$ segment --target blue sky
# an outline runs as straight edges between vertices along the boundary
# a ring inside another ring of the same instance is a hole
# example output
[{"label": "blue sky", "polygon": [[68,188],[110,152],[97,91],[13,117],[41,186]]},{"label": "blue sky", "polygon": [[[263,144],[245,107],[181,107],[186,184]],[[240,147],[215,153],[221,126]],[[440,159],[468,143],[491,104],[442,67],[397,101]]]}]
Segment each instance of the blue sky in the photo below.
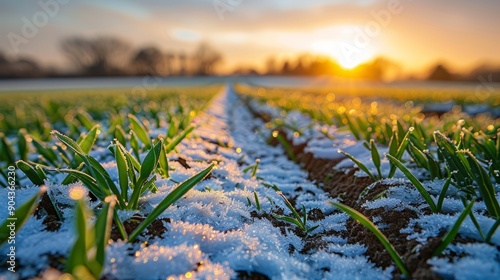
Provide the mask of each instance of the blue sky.
[{"label": "blue sky", "polygon": [[[356,35],[375,19],[373,14],[387,9],[392,0],[363,0],[355,1],[333,0],[290,0],[276,1],[254,0],[153,0],[140,1],[124,0],[97,1],[59,0],[66,3],[57,5],[57,12],[50,16],[46,25],[39,26],[32,38],[27,38],[21,33],[26,20],[32,23],[45,12],[39,3],[60,3],[55,0],[24,1],[8,0],[0,3],[0,50],[10,56],[25,55],[33,57],[47,65],[62,67],[69,65],[59,50],[60,40],[72,36],[115,36],[127,41],[134,47],[153,45],[167,51],[191,50],[201,41],[207,41],[225,54],[225,70],[240,64],[258,68],[266,58],[273,55],[284,59],[305,52],[326,55],[338,60],[343,58],[339,51],[339,45],[355,45]],[[379,55],[383,55],[398,61],[409,71],[418,71],[430,66],[437,61],[445,61],[459,70],[485,62],[500,63],[500,39],[498,35],[500,0],[471,1],[461,0],[422,1],[398,0],[401,13],[392,13],[387,26],[381,26],[376,35],[370,36],[367,44],[357,49],[350,63],[359,63]],[[24,40],[15,44],[11,42],[17,34]],[[222,18],[216,7],[227,7]]]}]

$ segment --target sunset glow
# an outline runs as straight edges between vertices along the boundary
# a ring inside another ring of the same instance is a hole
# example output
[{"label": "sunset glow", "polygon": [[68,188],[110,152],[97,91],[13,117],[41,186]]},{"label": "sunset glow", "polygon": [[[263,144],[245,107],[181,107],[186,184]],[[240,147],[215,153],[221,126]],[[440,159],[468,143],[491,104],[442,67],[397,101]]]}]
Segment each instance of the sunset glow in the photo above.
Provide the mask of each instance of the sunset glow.
[{"label": "sunset glow", "polygon": [[[111,35],[124,41],[134,49],[151,46],[169,54],[192,53],[201,42],[207,42],[224,57],[216,68],[216,74],[230,74],[240,69],[252,69],[264,74],[267,70],[266,62],[272,57],[281,68],[287,60],[293,65],[297,63],[296,58],[304,54],[327,56],[345,69],[352,69],[382,56],[398,64],[402,75],[421,75],[438,63],[445,63],[458,72],[466,72],[485,64],[500,64],[498,49],[500,41],[495,28],[500,24],[497,13],[500,9],[500,1],[490,1],[478,3],[471,1],[385,1],[381,0],[333,1],[314,0],[305,2],[297,0],[285,1],[226,1],[231,5],[222,10],[216,10],[213,1],[189,1],[175,0],[166,2],[150,1],[72,1],[58,6],[56,15],[52,16],[39,7],[36,1],[6,1],[0,11],[0,37],[0,52],[11,58],[26,57],[37,60],[42,66],[63,69],[73,69],[67,57],[61,53],[61,40],[70,37],[94,38]],[[42,17],[41,12],[47,13],[47,21]]]}]

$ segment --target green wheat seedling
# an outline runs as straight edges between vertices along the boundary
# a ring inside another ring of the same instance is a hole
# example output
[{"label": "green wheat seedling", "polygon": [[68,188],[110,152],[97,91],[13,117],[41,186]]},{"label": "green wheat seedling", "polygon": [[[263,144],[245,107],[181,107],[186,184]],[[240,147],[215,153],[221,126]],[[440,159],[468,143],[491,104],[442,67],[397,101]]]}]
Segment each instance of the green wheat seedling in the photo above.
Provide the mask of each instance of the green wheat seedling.
[{"label": "green wheat seedling", "polygon": [[[489,174],[476,158],[468,150],[459,150],[458,147],[454,145],[452,141],[447,138],[438,131],[437,130],[434,134],[440,152],[444,158],[453,177],[455,186],[470,196],[475,196],[476,194],[475,190],[476,186],[486,206],[489,216],[496,218],[500,218],[500,206],[496,196],[495,188],[493,186],[492,180]],[[476,185],[475,187],[473,183],[474,181]]]},{"label": "green wheat seedling", "polygon": [[143,122],[142,122],[135,116],[129,113],[128,118],[128,119],[130,123],[130,128],[140,140],[143,144],[145,147],[145,149],[149,149],[152,145],[151,137],[150,136],[148,132],[148,130],[145,126]]},{"label": "green wheat seedling", "polygon": [[466,159],[469,165],[469,175],[473,178],[477,185],[479,189],[479,191],[488,211],[489,215],[495,218],[500,218],[500,205],[496,197],[496,192],[492,182],[491,178],[488,173],[485,169],[474,156],[468,151],[463,151]]},{"label": "green wheat seedling", "polygon": [[23,172],[30,181],[36,185],[40,186],[44,184],[44,180],[48,178],[47,177],[40,165],[36,165],[34,166],[22,160],[20,160],[16,162],[16,166]]},{"label": "green wheat seedling", "polygon": [[480,131],[475,136],[470,130],[462,129],[462,131],[468,135],[469,142],[465,146],[469,149],[474,149],[478,151],[473,154],[482,154],[484,159],[490,166],[489,171],[491,176],[495,178],[496,183],[500,183],[500,131],[496,135],[496,141],[492,138],[487,136],[484,132]]},{"label": "green wheat seedling", "polygon": [[[38,201],[47,190],[45,187],[41,187],[38,192],[29,199],[24,203],[15,209],[6,209],[10,212],[8,217],[13,220],[7,219],[1,224],[0,229],[0,245],[1,245],[8,241],[11,235],[11,231],[17,232],[29,218],[35,210],[38,205]],[[14,220],[15,221],[15,225],[13,229],[10,226]]]},{"label": "green wheat seedling", "polygon": [[400,256],[394,248],[393,246],[384,234],[365,216],[359,212],[352,208],[343,204],[335,202],[331,202],[332,206],[333,205],[347,214],[373,233],[379,240],[388,252],[397,266],[404,275],[409,276],[410,274],[403,261]]},{"label": "green wheat seedling", "polygon": [[459,216],[457,220],[454,224],[448,231],[439,245],[436,249],[433,254],[434,257],[439,256],[444,251],[457,235],[461,225],[467,216],[467,215],[471,214],[473,205],[474,205],[474,201],[472,201],[466,206],[464,210]]},{"label": "green wheat seedling", "polygon": [[[369,145],[365,143],[365,147],[369,150],[371,154],[371,158],[374,164],[378,174],[373,174],[366,165],[352,155],[340,149],[339,148],[338,152],[343,154],[357,165],[359,169],[366,173],[370,179],[374,182],[380,181],[383,177],[381,169],[381,161],[380,154],[373,139],[370,139]],[[394,130],[389,143],[389,149],[388,154],[400,161],[409,142],[408,138],[412,133],[414,129],[413,127],[410,127],[408,131],[400,141],[398,137],[398,133]],[[392,161],[390,161],[390,170],[387,178],[391,178],[395,175],[396,167]]]},{"label": "green wheat seedling", "polygon": [[[401,170],[406,177],[416,188],[425,200],[433,213],[438,213],[441,209],[438,208],[430,195],[424,187],[422,183],[406,168],[400,161],[391,155],[387,155],[387,157],[395,166]],[[442,195],[443,197],[446,193],[446,191],[442,192],[441,191],[440,200]],[[444,188],[442,189],[448,189],[446,188],[448,187]]]},{"label": "green wheat seedling", "polygon": [[[41,185],[47,177],[41,166],[59,168],[64,162],[70,169],[80,170],[83,168],[81,156],[71,156],[63,149],[58,146],[59,154],[56,154],[54,150],[50,148],[45,144],[35,138],[31,138],[33,144],[40,155],[44,158],[43,162],[49,165],[44,165],[23,160],[19,160],[15,163],[21,171],[36,185]],[[88,154],[91,150],[100,132],[99,125],[95,125],[87,134],[80,136],[76,142],[83,153]],[[62,184],[68,184],[73,182],[77,179],[70,174],[62,182]]]},{"label": "green wheat seedling", "polygon": [[[161,152],[164,148],[163,140],[161,139],[154,144],[144,159],[142,163],[137,162],[131,154],[127,152],[123,146],[117,141],[111,149],[114,150],[119,176],[119,186],[116,186],[106,171],[95,159],[88,155],[84,154],[76,143],[68,137],[54,130],[54,135],[62,142],[76,153],[81,156],[88,169],[90,174],[68,169],[60,171],[71,173],[80,180],[97,197],[102,201],[109,195],[115,195],[117,202],[117,208],[121,210],[130,210],[139,209],[139,199],[145,192],[154,188],[154,181],[156,180],[155,171],[157,167],[162,165],[159,158],[162,154]],[[183,182],[174,190],[165,197],[160,203],[133,231],[128,237],[121,221],[115,215],[115,221],[123,238],[131,242],[135,240],[160,214],[179,199],[199,182],[209,174],[215,165],[213,164],[207,168]],[[129,196],[129,185],[132,186],[132,192]]]},{"label": "green wheat seedling", "polygon": [[308,227],[307,224],[307,213],[306,209],[304,205],[302,205],[302,216],[297,211],[283,193],[275,186],[274,187],[276,191],[277,189],[277,193],[280,197],[281,196],[287,207],[291,212],[292,213],[292,217],[285,216],[273,214],[274,217],[279,220],[287,222],[291,224],[295,225],[302,230],[302,231],[306,236],[311,232],[317,228],[319,227],[319,225],[312,227]]},{"label": "green wheat seedling", "polygon": [[260,160],[261,159],[256,159],[255,162],[255,164],[249,166],[242,170],[243,172],[244,173],[248,173],[246,172],[251,171],[251,177],[255,177],[259,166]]},{"label": "green wheat seedling", "polygon": [[[115,195],[117,199],[117,209],[137,209],[140,196],[148,190],[155,190],[154,182],[156,178],[154,174],[159,162],[159,158],[163,147],[163,141],[160,139],[149,151],[141,164],[136,160],[120,145],[116,145],[114,148],[119,177],[119,187],[116,186],[108,173],[97,160],[89,155],[74,141],[70,138],[54,130],[53,134],[65,145],[82,159],[89,174],[72,169],[60,169],[60,171],[68,173],[78,179],[98,198],[102,201],[109,195]],[[132,193],[129,198],[128,191],[129,181],[132,188]],[[115,144],[120,142],[116,141]]]},{"label": "green wheat seedling", "polygon": [[[254,196],[255,206],[258,212],[260,212],[261,208],[260,202],[256,191],[254,189],[253,195],[254,193]],[[250,198],[247,197],[247,201],[249,206],[252,206],[252,202],[251,202]]]},{"label": "green wheat seedling", "polygon": [[182,132],[181,133],[178,129],[179,133],[174,137],[169,137],[170,141],[169,139],[168,142],[165,143],[165,152],[168,153],[176,148],[177,145],[192,132],[195,128],[194,126],[187,126],[186,128],[182,130]]},{"label": "green wheat seedling", "polygon": [[409,138],[410,138],[410,142],[408,145],[407,150],[409,154],[413,160],[419,167],[423,168],[429,172],[431,180],[436,179],[442,179],[446,178],[445,175],[440,166],[439,161],[434,158],[426,147],[427,147],[427,144],[423,144],[416,136],[412,134]]},{"label": "green wheat seedling", "polygon": [[287,139],[278,131],[276,130],[272,132],[272,137],[276,138],[283,147],[285,150],[288,156],[292,161],[296,161],[297,159],[295,154],[291,146],[287,141]]},{"label": "green wheat seedling", "polygon": [[[392,156],[398,160],[402,160],[401,159],[407,147],[410,140],[409,141],[409,136],[413,133],[414,129],[414,127],[410,127],[406,133],[404,133],[404,132],[400,126],[400,132],[393,132],[393,134],[389,143],[389,152],[388,154]],[[388,178],[392,178],[394,175],[396,171],[396,166],[393,164],[390,165],[390,170],[388,176]],[[399,138],[397,137],[401,137],[398,135],[403,135],[403,137]]]},{"label": "green wheat seedling", "polygon": [[359,169],[366,173],[373,182],[375,182],[379,180],[379,179],[376,175],[372,174],[365,164],[364,164],[360,161],[350,154],[342,150],[338,149],[338,153],[342,153],[344,155],[352,161],[357,165]]},{"label": "green wheat seedling", "polygon": [[112,223],[115,201],[113,196],[110,196],[105,199],[102,209],[93,223],[94,215],[87,205],[83,197],[77,200],[75,212],[76,216],[75,218],[77,237],[69,256],[64,270],[77,279],[100,279],[101,274],[105,263],[105,251],[110,235]]},{"label": "green wheat seedling", "polygon": [[203,180],[211,172],[214,167],[214,164],[211,165],[197,174],[182,183],[166,196],[150,214],[143,220],[131,234],[128,238],[128,242],[132,242],[162,213],[171,205],[177,201],[182,197],[199,182]]},{"label": "green wheat seedling", "polygon": [[0,160],[7,163],[7,164],[11,164],[15,162],[15,157],[16,153],[15,152],[12,144],[7,138],[4,133],[0,132],[0,147],[2,151],[2,153],[0,153]]}]

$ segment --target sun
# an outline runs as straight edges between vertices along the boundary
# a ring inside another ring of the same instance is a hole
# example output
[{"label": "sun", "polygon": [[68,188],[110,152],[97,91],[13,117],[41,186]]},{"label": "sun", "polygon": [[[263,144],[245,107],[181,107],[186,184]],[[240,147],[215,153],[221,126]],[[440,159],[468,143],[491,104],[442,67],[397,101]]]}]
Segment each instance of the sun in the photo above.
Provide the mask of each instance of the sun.
[{"label": "sun", "polygon": [[338,61],[337,61],[341,67],[347,70],[350,70],[355,68],[363,62],[364,61],[356,61],[355,59],[347,58],[345,59],[338,59]]},{"label": "sun", "polygon": [[356,49],[350,52],[344,52],[338,47],[343,42],[338,42],[331,40],[319,40],[321,41],[316,41],[311,44],[311,48],[312,52],[328,56],[336,61],[343,68],[347,70],[351,70],[364,63],[374,58],[375,52],[367,47],[362,49]]}]

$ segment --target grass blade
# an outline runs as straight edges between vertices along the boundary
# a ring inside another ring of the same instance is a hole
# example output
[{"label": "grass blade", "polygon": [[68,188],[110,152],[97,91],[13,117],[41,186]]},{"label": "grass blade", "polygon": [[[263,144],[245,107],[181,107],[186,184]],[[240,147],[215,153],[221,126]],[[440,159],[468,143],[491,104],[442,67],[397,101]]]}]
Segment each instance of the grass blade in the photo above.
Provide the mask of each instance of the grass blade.
[{"label": "grass blade", "polygon": [[[397,159],[400,160],[402,157],[407,146],[410,141],[409,139],[409,135],[413,133],[414,129],[413,127],[410,127],[404,137],[399,139],[399,145],[398,147],[395,155],[391,154],[389,154],[393,156]],[[394,175],[396,170],[396,166],[392,165],[389,172],[388,178],[392,178]],[[398,121],[398,131],[402,129]]]},{"label": "grass blade", "polygon": [[298,212],[297,212],[293,206],[281,191],[278,191],[277,194],[281,196],[283,199],[286,205],[298,221],[301,221],[302,218],[301,217]]},{"label": "grass blade", "polygon": [[35,147],[38,153],[44,157],[47,161],[54,165],[57,165],[57,154],[45,144],[39,140],[32,136],[32,142],[31,142]]},{"label": "grass blade", "polygon": [[48,190],[44,187],[41,187],[38,193],[36,194],[27,201],[20,206],[14,211],[9,210],[9,214],[8,218],[4,221],[0,227],[0,245],[4,244],[9,239],[10,235],[10,224],[15,220],[15,231],[17,232],[28,219],[35,210],[38,204],[38,201],[42,195]]},{"label": "grass blade", "polygon": [[491,239],[496,231],[500,225],[500,219],[499,217],[490,229],[487,234],[485,240],[485,242],[490,243],[491,241]]},{"label": "grass blade", "polygon": [[80,146],[80,145],[73,140],[67,136],[59,132],[59,131],[54,130],[50,133],[53,135],[60,141],[74,152],[82,156],[86,154]]},{"label": "grass blade", "polygon": [[60,169],[57,171],[59,171],[70,174],[71,175],[82,182],[94,195],[102,201],[103,201],[108,194],[102,191],[102,190],[98,185],[96,180],[91,176],[83,172],[77,170],[69,169]]},{"label": "grass blade", "polygon": [[40,177],[36,170],[31,165],[26,162],[22,160],[20,160],[16,162],[16,166],[25,174],[32,183],[39,186],[44,184],[44,179],[46,179],[46,177]]},{"label": "grass blade", "polygon": [[123,126],[117,125],[115,127],[115,131],[114,135],[117,140],[123,145],[125,146],[126,144],[126,136],[125,132],[122,127]]},{"label": "grass blade", "polygon": [[425,189],[421,182],[404,166],[401,162],[394,157],[390,155],[387,155],[388,159],[397,167],[401,170],[404,174],[416,188],[429,205],[430,208],[433,213],[438,213],[437,208],[434,202],[429,194]]},{"label": "grass blade", "polygon": [[177,145],[190,133],[194,130],[195,127],[193,126],[189,126],[191,127],[186,128],[183,132],[165,146],[165,150],[167,154],[168,153],[173,150],[174,150]]},{"label": "grass blade", "polygon": [[169,169],[168,158],[167,158],[164,146],[162,144],[162,149],[160,150],[159,161],[159,165],[160,173],[162,176],[162,178],[168,178],[169,176]]},{"label": "grass blade", "polygon": [[94,275],[100,275],[104,266],[105,262],[105,249],[109,239],[112,226],[113,215],[114,213],[114,208],[116,201],[113,195],[105,198],[105,203],[101,211],[97,217],[95,224],[95,232],[97,251],[95,261],[95,268],[91,270],[93,270]]},{"label": "grass blade", "polygon": [[86,136],[82,138],[81,142],[78,143],[80,147],[85,154],[88,154],[91,150],[92,147],[97,139],[98,136],[100,132],[99,127],[99,125],[97,124],[89,131]]},{"label": "grass blade", "polygon": [[477,160],[468,150],[465,154],[470,167],[472,176],[478,185],[479,187],[479,191],[488,211],[489,215],[495,218],[500,218],[500,206],[498,201],[495,195],[495,190],[492,183],[490,178],[485,169],[481,166]]},{"label": "grass blade", "polygon": [[254,197],[256,205],[257,210],[260,211],[261,209],[261,208],[258,196],[256,191],[254,191]]},{"label": "grass blade", "polygon": [[471,201],[460,215],[457,220],[452,227],[446,234],[437,249],[434,251],[433,256],[435,257],[441,255],[441,254],[453,240],[458,233],[459,230],[461,225],[466,217],[471,211],[475,201]]},{"label": "grass blade", "polygon": [[131,196],[129,206],[133,209],[137,207],[139,198],[142,191],[142,187],[156,168],[158,164],[161,149],[163,149],[163,140],[159,140],[154,147],[152,147],[144,159],[141,166],[140,173]]},{"label": "grass blade", "polygon": [[84,200],[80,199],[77,203],[75,211],[76,217],[75,216],[76,231],[78,234],[77,238],[68,258],[65,268],[67,272],[73,273],[74,269],[80,265],[85,266],[87,262],[87,250],[90,245],[93,241],[87,225],[87,221],[91,220],[91,215],[90,211],[86,206]]},{"label": "grass blade", "polygon": [[209,167],[183,182],[174,190],[165,197],[160,203],[144,220],[132,233],[129,237],[128,242],[133,242],[141,232],[147,228],[159,215],[188,192],[192,188],[199,182],[205,178],[212,170],[215,164],[211,164]]},{"label": "grass blade", "polygon": [[284,148],[288,156],[292,161],[296,162],[296,157],[291,146],[287,141],[284,136],[280,133],[278,133],[278,135],[276,137],[277,139]]},{"label": "grass blade", "polygon": [[0,158],[5,160],[8,164],[16,162],[15,161],[15,154],[11,144],[7,139],[7,138],[3,132],[0,132],[0,146],[2,149],[2,153],[0,154]]},{"label": "grass blade", "polygon": [[370,142],[370,148],[372,159],[373,162],[377,170],[379,179],[380,178],[382,178],[382,173],[380,168],[381,164],[381,162],[380,155],[373,139],[371,139]]},{"label": "grass blade", "polygon": [[373,175],[371,173],[367,167],[361,162],[348,153],[341,150],[339,150],[337,151],[343,154],[350,159],[363,171],[368,175],[373,182],[375,182],[379,180]]},{"label": "grass blade", "polygon": [[331,202],[331,204],[338,208],[360,223],[365,227],[371,231],[381,242],[385,248],[389,253],[399,269],[404,275],[409,276],[409,272],[399,254],[397,253],[392,245],[384,234],[365,216],[351,207],[341,204],[342,203]]},{"label": "grass blade", "polygon": [[441,212],[443,203],[448,189],[450,185],[451,181],[451,175],[445,182],[441,191],[439,195],[438,202],[436,207],[438,212]]},{"label": "grass blade", "polygon": [[117,166],[118,172],[118,179],[122,197],[127,203],[128,199],[128,171],[129,167],[128,167],[126,159],[122,151],[123,150],[118,147],[119,143],[118,140],[114,147],[115,151],[115,158]]},{"label": "grass blade", "polygon": [[149,149],[151,146],[151,140],[146,128],[144,125],[138,118],[131,114],[128,114],[128,118],[130,123],[130,128],[136,133],[138,137],[145,146],[146,149]]},{"label": "grass blade", "polygon": [[22,128],[24,129],[20,129],[18,135],[18,144],[17,142],[18,149],[19,159],[23,160],[27,160],[28,150],[28,144],[26,139],[27,135],[26,129]]},{"label": "grass blade", "polygon": [[290,217],[285,216],[275,215],[273,213],[273,215],[276,219],[290,223],[295,225],[301,229],[305,231],[306,229],[305,230],[304,226],[301,221]]}]

